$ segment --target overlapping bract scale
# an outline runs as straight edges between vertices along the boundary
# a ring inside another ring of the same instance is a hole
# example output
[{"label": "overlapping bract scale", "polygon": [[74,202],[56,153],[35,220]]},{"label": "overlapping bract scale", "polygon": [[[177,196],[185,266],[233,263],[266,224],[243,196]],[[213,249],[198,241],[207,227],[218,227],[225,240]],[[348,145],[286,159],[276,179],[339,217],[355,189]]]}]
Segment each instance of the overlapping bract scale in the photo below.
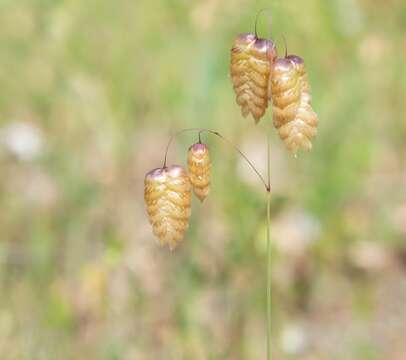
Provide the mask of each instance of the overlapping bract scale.
[{"label": "overlapping bract scale", "polygon": [[145,177],[144,197],[149,218],[149,220],[152,225],[154,235],[157,236],[161,245],[168,245],[171,250],[175,248],[183,238],[186,231],[189,225],[189,220],[191,212],[191,186],[188,174],[183,167],[176,165],[155,169],[149,172]]},{"label": "overlapping bract scale", "polygon": [[189,176],[195,195],[202,201],[206,198],[210,191],[210,184],[211,164],[208,147],[202,143],[196,143],[189,148],[188,155],[188,164]]},{"label": "overlapping bract scale", "polygon": [[283,58],[277,59],[273,68],[271,80],[271,87],[273,110],[273,122],[281,138],[292,153],[296,154],[299,148],[309,151],[312,147],[312,139],[317,135],[317,126],[318,120],[317,115],[313,110],[311,104],[310,88],[306,71],[305,72],[304,61],[299,57],[294,55],[290,55]]},{"label": "overlapping bract scale", "polygon": [[251,114],[257,123],[265,113],[268,106],[269,84],[269,79],[273,63],[276,58],[276,51],[272,40],[260,39],[253,34],[241,34],[235,38],[231,53],[231,58],[230,71],[234,90],[236,94],[236,102],[241,108],[242,115],[245,117]]}]

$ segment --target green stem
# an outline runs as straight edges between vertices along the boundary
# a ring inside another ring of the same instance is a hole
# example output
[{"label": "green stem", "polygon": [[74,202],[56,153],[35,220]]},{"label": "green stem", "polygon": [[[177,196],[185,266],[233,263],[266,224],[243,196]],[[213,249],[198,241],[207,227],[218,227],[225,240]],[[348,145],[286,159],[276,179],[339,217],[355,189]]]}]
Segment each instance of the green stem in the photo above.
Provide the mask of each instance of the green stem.
[{"label": "green stem", "polygon": [[271,155],[270,136],[268,133],[267,158],[267,172],[268,180],[267,203],[267,360],[271,360],[272,357],[271,352],[271,312],[272,308],[271,297],[271,287],[272,281],[271,277],[272,273],[271,264],[271,241],[270,237],[271,217],[270,211],[271,201],[270,181],[271,161]]}]

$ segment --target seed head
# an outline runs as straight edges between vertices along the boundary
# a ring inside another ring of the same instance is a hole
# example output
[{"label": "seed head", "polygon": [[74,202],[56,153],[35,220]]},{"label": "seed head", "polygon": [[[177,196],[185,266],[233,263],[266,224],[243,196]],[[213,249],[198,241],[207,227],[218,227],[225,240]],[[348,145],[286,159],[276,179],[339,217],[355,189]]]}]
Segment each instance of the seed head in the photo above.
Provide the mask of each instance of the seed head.
[{"label": "seed head", "polygon": [[178,165],[171,165],[173,166],[155,169],[146,174],[145,179],[144,197],[149,220],[152,225],[154,235],[158,238],[162,246],[167,244],[171,250],[175,249],[184,236],[189,224],[189,220],[191,212],[191,184],[187,173],[184,168]]},{"label": "seed head", "polygon": [[240,34],[235,38],[231,53],[230,73],[236,97],[236,101],[241,107],[242,115],[245,117],[251,114],[257,123],[265,113],[268,106],[269,84],[269,79],[273,63],[276,58],[276,50],[272,41],[258,38],[253,34]]},{"label": "seed head", "polygon": [[208,147],[202,143],[196,143],[189,148],[188,155],[188,162],[189,176],[195,195],[202,201],[206,198],[210,191],[210,186],[211,164]]},{"label": "seed head", "polygon": [[290,55],[283,58],[277,59],[274,65],[271,78],[271,86],[273,109],[273,122],[275,127],[278,131],[280,138],[283,140],[290,151],[295,154],[300,147],[308,151],[312,148],[311,140],[316,136],[318,120],[317,115],[312,108],[311,104],[310,87],[308,81],[308,77],[304,67],[304,62],[302,58],[294,55]]}]

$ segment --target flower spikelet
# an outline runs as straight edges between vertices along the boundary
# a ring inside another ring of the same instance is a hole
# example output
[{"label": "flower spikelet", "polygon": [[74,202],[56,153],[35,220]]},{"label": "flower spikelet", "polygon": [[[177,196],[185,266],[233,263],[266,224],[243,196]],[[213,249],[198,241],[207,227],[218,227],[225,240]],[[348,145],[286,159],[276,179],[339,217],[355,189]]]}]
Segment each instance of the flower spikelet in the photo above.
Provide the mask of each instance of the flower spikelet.
[{"label": "flower spikelet", "polygon": [[242,114],[245,117],[251,114],[257,123],[265,113],[268,106],[269,86],[269,80],[273,63],[276,58],[276,51],[272,40],[260,39],[253,34],[240,34],[235,38],[231,53],[231,58],[230,71],[237,104],[240,105]]},{"label": "flower spikelet", "polygon": [[210,191],[210,186],[211,164],[208,147],[202,143],[196,143],[189,148],[188,155],[188,164],[189,176],[195,195],[202,201],[206,198]]},{"label": "flower spikelet", "polygon": [[304,61],[299,57],[294,55],[290,55],[283,58],[277,59],[274,66],[271,78],[271,87],[273,110],[273,123],[278,132],[280,137],[285,143],[288,149],[295,154],[299,148],[309,151],[312,147],[312,139],[317,135],[317,130],[318,118],[311,105],[310,87],[308,81],[308,77],[304,65]]},{"label": "flower spikelet", "polygon": [[161,245],[168,245],[171,250],[175,249],[184,236],[189,224],[189,220],[191,212],[191,186],[188,174],[183,167],[176,165],[155,169],[146,174],[145,179],[144,197],[149,220],[152,225],[154,235],[158,238]]}]

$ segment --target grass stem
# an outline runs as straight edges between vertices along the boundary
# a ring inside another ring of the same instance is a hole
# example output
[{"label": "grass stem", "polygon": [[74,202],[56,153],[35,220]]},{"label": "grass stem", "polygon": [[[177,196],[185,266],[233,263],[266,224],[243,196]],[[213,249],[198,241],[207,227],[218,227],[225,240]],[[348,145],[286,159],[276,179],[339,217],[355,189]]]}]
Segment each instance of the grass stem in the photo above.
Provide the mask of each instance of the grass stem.
[{"label": "grass stem", "polygon": [[271,360],[272,357],[271,352],[271,312],[272,308],[271,295],[271,289],[272,281],[271,277],[272,273],[271,264],[271,241],[270,237],[271,225],[271,216],[270,212],[271,200],[270,176],[271,166],[271,155],[270,136],[268,132],[267,147],[267,174],[268,180],[267,203],[267,360]]}]

